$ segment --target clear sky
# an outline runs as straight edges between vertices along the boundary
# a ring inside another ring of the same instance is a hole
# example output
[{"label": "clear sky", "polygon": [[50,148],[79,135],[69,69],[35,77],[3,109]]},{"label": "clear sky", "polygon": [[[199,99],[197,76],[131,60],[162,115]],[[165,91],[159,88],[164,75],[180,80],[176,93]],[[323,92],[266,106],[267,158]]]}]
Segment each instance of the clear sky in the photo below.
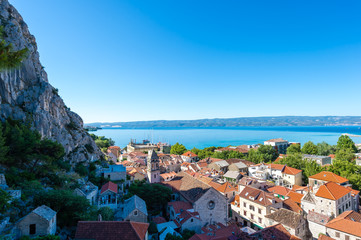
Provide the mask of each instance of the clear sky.
[{"label": "clear sky", "polygon": [[196,0],[132,0],[8,0],[17,8],[37,40],[42,63],[47,71],[50,83],[58,89],[67,106],[80,115],[86,123],[101,121],[118,121],[190,119],[230,117],[300,115],[361,115],[361,0],[340,1],[288,0],[283,1],[231,0],[226,1]]}]

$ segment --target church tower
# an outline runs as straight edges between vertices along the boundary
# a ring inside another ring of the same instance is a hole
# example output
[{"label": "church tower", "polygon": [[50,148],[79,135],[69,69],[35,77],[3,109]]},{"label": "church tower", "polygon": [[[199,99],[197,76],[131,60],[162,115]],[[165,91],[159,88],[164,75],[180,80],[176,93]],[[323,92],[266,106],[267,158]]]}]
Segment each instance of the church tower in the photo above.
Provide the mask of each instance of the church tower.
[{"label": "church tower", "polygon": [[160,171],[159,162],[159,158],[157,154],[154,150],[150,150],[148,153],[147,162],[147,168],[148,182],[151,183],[159,183],[160,181]]}]

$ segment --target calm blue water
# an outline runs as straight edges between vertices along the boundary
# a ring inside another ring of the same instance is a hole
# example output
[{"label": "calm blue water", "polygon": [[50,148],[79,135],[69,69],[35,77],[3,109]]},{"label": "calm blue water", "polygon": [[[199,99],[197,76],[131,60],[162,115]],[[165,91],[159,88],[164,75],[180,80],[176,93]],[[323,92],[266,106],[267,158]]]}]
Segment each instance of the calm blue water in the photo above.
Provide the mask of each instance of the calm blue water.
[{"label": "calm blue water", "polygon": [[[201,148],[212,146],[222,146],[248,144],[262,143],[266,140],[274,138],[283,138],[291,142],[299,142],[302,144],[308,141],[312,141],[316,143],[324,141],[330,144],[336,144],[339,136],[343,133],[347,133],[361,135],[361,126],[327,126],[325,127],[245,127],[223,128],[169,128],[147,129],[104,129],[93,132],[96,135],[109,137],[114,140],[117,146],[124,147],[128,144],[131,138],[140,142],[144,139],[154,140],[152,142],[168,142],[172,144],[178,142],[183,144],[189,149],[194,147]],[[355,143],[361,143],[361,137],[351,137]]]}]

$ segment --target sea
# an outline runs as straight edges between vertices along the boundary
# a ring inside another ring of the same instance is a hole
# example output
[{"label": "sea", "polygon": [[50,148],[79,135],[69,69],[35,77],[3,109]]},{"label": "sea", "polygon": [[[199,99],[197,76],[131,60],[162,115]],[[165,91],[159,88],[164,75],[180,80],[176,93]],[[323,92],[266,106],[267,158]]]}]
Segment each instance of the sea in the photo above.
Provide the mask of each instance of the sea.
[{"label": "sea", "polygon": [[326,142],[330,144],[336,144],[339,137],[344,133],[355,135],[360,135],[351,137],[355,143],[361,143],[361,126],[285,126],[279,127],[225,127],[203,128],[163,128],[141,129],[111,128],[105,128],[91,133],[113,139],[116,145],[124,148],[132,139],[140,143],[144,140],[148,140],[154,143],[163,142],[174,144],[178,142],[184,145],[188,149],[195,147],[200,149],[212,146],[235,146],[245,144],[253,144],[262,143],[267,140],[277,138],[282,138],[291,142],[298,142],[302,144],[310,140],[315,143]]}]

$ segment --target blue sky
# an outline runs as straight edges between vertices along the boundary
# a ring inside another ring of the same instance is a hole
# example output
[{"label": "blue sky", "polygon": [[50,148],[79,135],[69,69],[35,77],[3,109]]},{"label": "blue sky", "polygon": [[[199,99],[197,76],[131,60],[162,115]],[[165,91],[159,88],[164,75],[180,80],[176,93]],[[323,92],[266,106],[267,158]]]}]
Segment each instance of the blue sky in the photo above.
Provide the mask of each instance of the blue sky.
[{"label": "blue sky", "polygon": [[139,0],[133,1],[103,0],[9,0],[22,15],[31,32],[36,37],[42,63],[47,71],[50,83],[58,89],[67,106],[80,115],[86,123],[100,121],[125,121],[171,119],[188,119],[259,116],[307,115],[361,115],[360,99],[361,79],[361,1],[242,1],[238,0],[220,1],[195,1],[187,0],[177,1]]}]

